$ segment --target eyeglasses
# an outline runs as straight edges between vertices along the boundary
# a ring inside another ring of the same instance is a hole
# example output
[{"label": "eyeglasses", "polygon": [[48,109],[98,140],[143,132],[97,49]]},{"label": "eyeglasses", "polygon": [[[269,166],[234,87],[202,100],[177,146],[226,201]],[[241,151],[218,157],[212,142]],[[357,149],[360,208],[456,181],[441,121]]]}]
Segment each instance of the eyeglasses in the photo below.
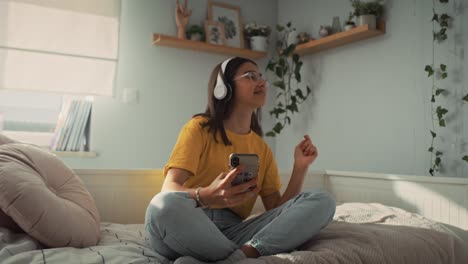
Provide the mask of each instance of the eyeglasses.
[{"label": "eyeglasses", "polygon": [[261,73],[256,73],[258,72],[249,71],[251,72],[246,72],[246,73],[239,76],[235,78],[234,77],[234,81],[244,78],[246,78],[252,81],[257,82],[261,81],[265,81],[265,79]]}]

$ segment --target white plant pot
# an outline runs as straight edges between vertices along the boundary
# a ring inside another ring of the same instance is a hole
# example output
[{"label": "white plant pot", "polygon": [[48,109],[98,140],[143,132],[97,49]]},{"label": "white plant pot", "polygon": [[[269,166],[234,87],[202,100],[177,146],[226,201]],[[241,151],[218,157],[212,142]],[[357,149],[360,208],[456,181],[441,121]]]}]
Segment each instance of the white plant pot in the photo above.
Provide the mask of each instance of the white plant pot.
[{"label": "white plant pot", "polygon": [[261,51],[267,51],[268,47],[268,38],[263,36],[254,36],[250,38],[250,46],[252,50]]},{"label": "white plant pot", "polygon": [[202,38],[201,34],[197,33],[194,34],[193,33],[190,37],[190,40],[197,41],[201,41],[201,36]]},{"label": "white plant pot", "polygon": [[368,24],[369,29],[376,29],[376,16],[374,15],[362,15],[358,17],[358,25],[360,26]]},{"label": "white plant pot", "polygon": [[355,28],[355,25],[346,24],[344,27],[344,30],[347,31],[352,29]]},{"label": "white plant pot", "polygon": [[292,30],[288,35],[287,40],[287,44],[288,46],[292,44],[296,44],[297,42],[297,38],[298,34],[296,30]]}]

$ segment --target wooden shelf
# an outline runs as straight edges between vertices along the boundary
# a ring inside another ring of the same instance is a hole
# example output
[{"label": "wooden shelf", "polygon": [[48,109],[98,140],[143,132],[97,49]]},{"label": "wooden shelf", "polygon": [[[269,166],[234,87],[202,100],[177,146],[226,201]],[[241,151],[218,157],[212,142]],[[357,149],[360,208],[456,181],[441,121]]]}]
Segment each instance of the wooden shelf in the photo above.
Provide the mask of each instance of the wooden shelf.
[{"label": "wooden shelf", "polygon": [[180,39],[176,37],[159,34],[153,34],[153,43],[154,45],[170,47],[175,48],[186,49],[205,52],[222,54],[227,55],[244,57],[252,59],[258,59],[266,56],[268,54],[266,52],[262,52],[226,46],[215,45],[204,42],[188,40]]},{"label": "wooden shelf", "polygon": [[380,21],[377,25],[377,29],[369,29],[368,25],[360,26],[347,31],[341,32],[325,37],[316,40],[312,40],[306,43],[297,46],[295,52],[301,55],[316,53],[325,50],[341,46],[369,38],[385,34],[385,23]]}]

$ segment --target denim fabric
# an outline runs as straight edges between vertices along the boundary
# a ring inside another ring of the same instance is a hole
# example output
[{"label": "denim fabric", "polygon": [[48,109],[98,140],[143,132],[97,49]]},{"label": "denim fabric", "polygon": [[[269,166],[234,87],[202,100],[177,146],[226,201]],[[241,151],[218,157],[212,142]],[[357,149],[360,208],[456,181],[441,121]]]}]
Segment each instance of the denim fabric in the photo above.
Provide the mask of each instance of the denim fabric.
[{"label": "denim fabric", "polygon": [[332,220],[335,212],[335,202],[328,193],[320,191],[302,192],[281,206],[266,212],[258,216],[244,221],[229,209],[200,209],[187,192],[166,192],[157,194],[150,203],[147,209],[145,223],[146,232],[152,247],[159,253],[170,259],[175,259],[181,256],[191,256],[203,261],[213,261],[224,259],[241,246],[245,244],[253,246],[262,255],[270,255],[288,252],[294,249],[313,237]]}]

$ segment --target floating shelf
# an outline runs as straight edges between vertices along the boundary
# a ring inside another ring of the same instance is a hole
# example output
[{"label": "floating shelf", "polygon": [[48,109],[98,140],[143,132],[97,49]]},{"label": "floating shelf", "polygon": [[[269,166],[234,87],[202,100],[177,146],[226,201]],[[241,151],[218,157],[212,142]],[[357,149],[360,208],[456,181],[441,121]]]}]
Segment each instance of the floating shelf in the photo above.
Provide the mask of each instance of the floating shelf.
[{"label": "floating shelf", "polygon": [[316,53],[325,50],[337,47],[369,38],[385,34],[385,23],[380,21],[377,25],[377,29],[369,29],[368,25],[359,26],[350,30],[333,34],[332,35],[315,40],[312,40],[308,42],[303,44],[297,45],[295,52],[301,55]]},{"label": "floating shelf", "polygon": [[170,47],[175,48],[186,49],[205,52],[222,54],[227,55],[244,57],[252,59],[258,59],[266,56],[268,54],[266,52],[262,52],[226,46],[217,45],[211,44],[205,42],[195,41],[184,39],[180,39],[176,37],[159,34],[153,34],[153,43],[154,45]]}]

